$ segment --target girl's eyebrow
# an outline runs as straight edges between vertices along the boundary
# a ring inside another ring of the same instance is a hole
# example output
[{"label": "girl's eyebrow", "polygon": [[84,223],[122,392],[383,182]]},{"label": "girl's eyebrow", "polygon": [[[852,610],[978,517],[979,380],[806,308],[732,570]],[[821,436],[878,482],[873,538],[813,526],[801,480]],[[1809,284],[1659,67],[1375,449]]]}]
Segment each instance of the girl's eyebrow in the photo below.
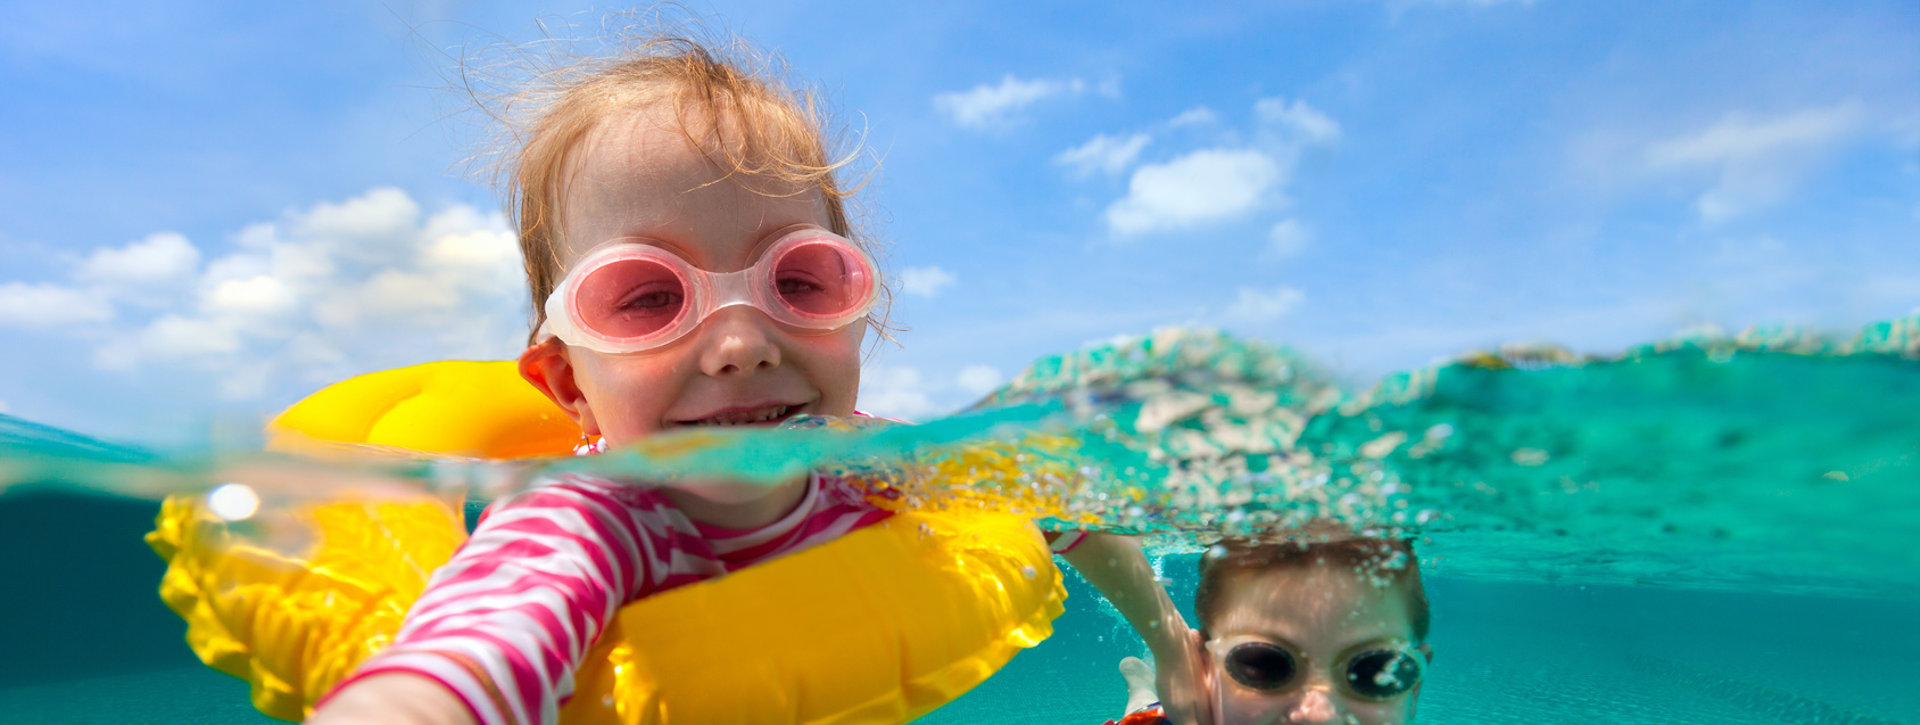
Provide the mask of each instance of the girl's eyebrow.
[{"label": "girl's eyebrow", "polygon": [[593,247],[589,248],[588,253],[602,246],[616,242],[656,247],[667,251],[687,261],[698,265],[700,260],[696,254],[686,246],[654,235],[628,231],[624,231],[598,243]]},{"label": "girl's eyebrow", "polygon": [[[615,241],[643,244],[664,249],[702,269],[712,270],[708,268],[711,262],[697,244],[686,244],[657,234],[647,233],[640,227],[625,227],[616,235],[598,243],[591,249]],[[795,230],[804,227],[814,227],[833,233],[815,220],[808,219],[779,225],[770,225],[756,232],[757,237],[748,251],[747,263],[752,265],[776,241]]]}]

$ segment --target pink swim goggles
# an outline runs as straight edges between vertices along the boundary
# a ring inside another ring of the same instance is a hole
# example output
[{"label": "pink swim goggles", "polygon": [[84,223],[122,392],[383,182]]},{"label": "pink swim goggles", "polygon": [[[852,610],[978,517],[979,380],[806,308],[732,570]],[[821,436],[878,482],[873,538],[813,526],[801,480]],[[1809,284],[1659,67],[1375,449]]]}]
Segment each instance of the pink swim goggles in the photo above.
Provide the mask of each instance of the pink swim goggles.
[{"label": "pink swim goggles", "polygon": [[762,253],[752,267],[731,273],[714,273],[699,268],[664,248],[624,238],[601,244],[578,262],[544,303],[546,319],[537,336],[554,336],[570,345],[608,354],[627,354],[653,350],[682,338],[720,308],[749,304],[781,324],[802,330],[821,332],[836,330],[864,317],[877,301],[877,270],[870,257],[846,239],[811,225],[787,232]]}]

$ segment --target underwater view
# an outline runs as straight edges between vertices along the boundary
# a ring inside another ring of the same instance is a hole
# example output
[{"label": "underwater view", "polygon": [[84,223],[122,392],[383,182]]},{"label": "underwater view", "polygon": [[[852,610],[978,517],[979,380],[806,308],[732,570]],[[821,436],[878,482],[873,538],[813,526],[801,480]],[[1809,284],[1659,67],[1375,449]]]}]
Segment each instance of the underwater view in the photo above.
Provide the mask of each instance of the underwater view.
[{"label": "underwater view", "polygon": [[708,0],[649,4],[365,0],[312,4],[95,0],[78,4],[5,3],[0,55],[0,516],[0,725],[118,723],[966,723],[1155,725],[1920,724],[1920,205],[1920,7],[1909,0],[1578,3],[1561,0],[1314,0],[1219,4]]},{"label": "underwater view", "polygon": [[[1891,683],[1916,670],[1909,657],[1920,579],[1911,533],[1920,529],[1920,421],[1920,317],[1875,324],[1847,340],[1780,332],[1670,340],[1599,358],[1538,346],[1471,354],[1351,393],[1326,382],[1302,356],[1214,332],[1174,329],[1041,360],[969,411],[918,426],[792,424],[768,432],[690,433],[592,457],[555,459],[549,466],[651,481],[681,476],[782,477],[795,467],[854,470],[885,479],[916,507],[991,497],[1076,526],[1143,534],[1173,597],[1191,614],[1199,552],[1222,537],[1330,521],[1416,540],[1433,612],[1435,663],[1418,708],[1421,722],[1914,722],[1920,700]],[[32,582],[46,595],[9,598],[9,638],[4,709],[38,722],[142,721],[259,722],[241,682],[196,665],[151,588],[164,564],[136,544],[158,516],[157,492],[221,499],[244,477],[253,508],[233,520],[232,541],[296,556],[314,542],[244,525],[309,501],[353,495],[390,500],[471,492],[470,510],[529,484],[519,465],[460,458],[342,470],[317,462],[171,457],[6,418],[0,496],[11,542],[36,556],[10,559],[11,581]],[[1050,637],[923,722],[1060,722],[1112,718],[1124,691],[1114,665],[1146,651],[1101,596],[1069,573],[1067,607]]]}]

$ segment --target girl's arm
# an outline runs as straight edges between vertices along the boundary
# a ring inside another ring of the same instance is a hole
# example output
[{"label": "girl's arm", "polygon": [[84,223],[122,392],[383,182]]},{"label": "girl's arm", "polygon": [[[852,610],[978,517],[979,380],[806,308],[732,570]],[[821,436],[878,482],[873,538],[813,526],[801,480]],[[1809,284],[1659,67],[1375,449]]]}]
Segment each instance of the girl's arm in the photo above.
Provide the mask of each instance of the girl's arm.
[{"label": "girl's arm", "polygon": [[307,721],[308,725],[347,725],[376,722],[398,725],[477,725],[476,721],[461,700],[439,682],[429,678],[403,672],[392,672],[368,676],[335,694],[327,701],[326,706]]},{"label": "girl's arm", "polygon": [[1084,578],[1108,599],[1146,643],[1156,662],[1157,693],[1168,718],[1183,725],[1213,722],[1199,658],[1198,634],[1190,629],[1148,562],[1137,538],[1097,532],[1085,532],[1082,540],[1060,554]]},{"label": "girl's arm", "polygon": [[1145,641],[1157,659],[1183,645],[1188,626],[1164,588],[1160,584],[1137,539],[1133,537],[1097,532],[1086,532],[1083,539],[1060,555],[1084,578],[1106,597]]},{"label": "girl's arm", "polygon": [[572,674],[618,608],[652,589],[654,575],[667,570],[670,547],[667,528],[646,525],[648,499],[626,500],[633,490],[587,479],[564,479],[494,505],[452,560],[435,571],[425,594],[414,604],[393,643],[362,666],[319,705],[317,722],[496,723],[552,723],[560,703],[571,694]]}]

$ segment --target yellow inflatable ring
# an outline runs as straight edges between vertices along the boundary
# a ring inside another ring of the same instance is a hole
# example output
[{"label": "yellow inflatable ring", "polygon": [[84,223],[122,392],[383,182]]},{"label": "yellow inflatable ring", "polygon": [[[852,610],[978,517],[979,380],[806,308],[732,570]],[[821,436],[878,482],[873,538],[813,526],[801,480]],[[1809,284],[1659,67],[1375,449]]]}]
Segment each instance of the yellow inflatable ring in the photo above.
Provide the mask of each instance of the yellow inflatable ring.
[{"label": "yellow inflatable ring", "polygon": [[[1048,637],[1066,596],[1046,545],[1027,518],[1006,513],[958,511],[904,513],[831,542],[702,584],[682,587],[622,608],[576,675],[576,694],[560,711],[565,723],[900,722],[924,715],[986,679],[1018,651]],[[314,546],[296,556],[249,544],[190,497],[167,500],[148,542],[170,565],[161,586],[162,597],[188,624],[188,643],[207,665],[250,681],[254,706],[269,716],[292,721],[307,717],[317,699],[390,640],[433,569],[447,560],[465,537],[459,511],[437,500],[315,503],[290,514],[314,534]],[[376,407],[405,412],[416,425],[444,428],[471,422],[473,437],[444,434],[433,453],[564,453],[578,434],[546,436],[561,449],[541,451],[505,442],[514,415],[560,413],[528,405],[509,415],[489,408],[510,395],[436,396],[435,390],[495,391],[524,388],[511,363],[436,363],[346,380],[294,406],[272,424],[277,446],[300,448],[303,435],[382,430],[383,417],[363,412]],[[356,413],[346,418],[314,415],[314,403]],[[548,430],[550,419],[521,417],[528,426]],[[435,378],[440,370],[463,378],[457,386]],[[395,446],[393,439],[370,434],[363,442]],[[409,390],[404,401],[381,396]],[[318,431],[301,421],[325,419]]]}]

